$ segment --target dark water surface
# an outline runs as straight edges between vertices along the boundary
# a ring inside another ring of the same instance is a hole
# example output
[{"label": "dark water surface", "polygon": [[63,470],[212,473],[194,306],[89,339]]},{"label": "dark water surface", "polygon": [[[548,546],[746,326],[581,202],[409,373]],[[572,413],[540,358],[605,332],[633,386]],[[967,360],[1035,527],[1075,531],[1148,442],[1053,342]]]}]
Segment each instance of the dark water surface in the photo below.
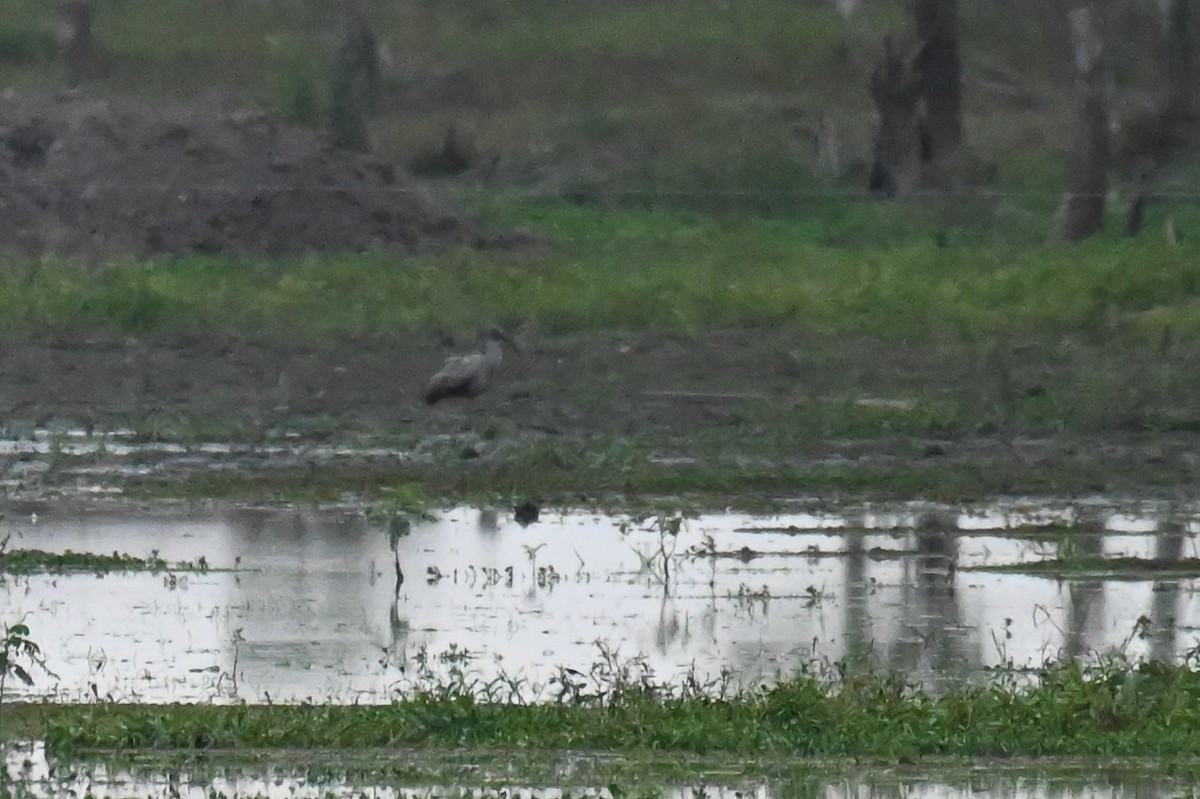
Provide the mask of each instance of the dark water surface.
[{"label": "dark water surface", "polygon": [[1076,534],[1070,551],[1173,559],[1197,557],[1195,511],[1145,503],[1123,505],[1094,503],[1010,502],[967,510],[904,505],[844,508],[765,517],[728,513],[686,520],[678,536],[664,535],[653,522],[583,512],[548,514],[524,528],[509,513],[453,507],[400,541],[398,553],[406,578],[398,593],[388,538],[353,511],[269,510],[212,506],[183,510],[119,505],[83,513],[9,511],[3,523],[10,547],[161,556],[169,561],[205,559],[214,570],[205,573],[2,576],[0,598],[6,621],[24,620],[45,652],[48,669],[25,695],[65,701],[100,695],[123,701],[298,700],[384,702],[422,677],[458,668],[487,681],[502,673],[517,678],[533,699],[560,665],[586,672],[606,651],[621,659],[639,657],[664,682],[693,671],[705,680],[726,672],[736,686],[769,681],[810,661],[859,654],[933,684],[971,677],[996,664],[1035,665],[1059,656],[1092,659],[1114,650],[1135,656],[1175,657],[1197,645],[1197,579],[1160,575],[1076,578],[970,571],[972,566],[1038,562],[1059,552],[1060,536],[1037,525],[1084,524],[1095,532]]},{"label": "dark water surface", "polygon": [[[106,761],[59,761],[47,757],[41,743],[12,744],[4,756],[8,782],[0,781],[0,788],[15,799],[60,797],[110,799],[246,799],[262,797],[285,799],[565,799],[569,797],[600,799],[634,796],[644,799],[942,799],[985,796],[1024,799],[1154,799],[1189,795],[1190,785],[1145,766],[1141,775],[1127,767],[1058,764],[1040,768],[983,762],[949,770],[944,774],[919,773],[915,767],[853,767],[849,773],[813,766],[777,765],[749,773],[734,764],[695,763],[687,780],[655,779],[653,764],[627,763],[622,757],[570,753],[530,768],[553,778],[531,782],[517,775],[530,765],[508,763],[494,755],[473,763],[469,752],[455,754],[454,762],[434,763],[432,754],[416,752],[377,752],[350,765],[326,759],[300,766],[285,752],[250,765],[223,762],[220,754],[207,756],[202,764],[179,764],[167,768]],[[402,773],[439,773],[444,779],[422,781]]]}]

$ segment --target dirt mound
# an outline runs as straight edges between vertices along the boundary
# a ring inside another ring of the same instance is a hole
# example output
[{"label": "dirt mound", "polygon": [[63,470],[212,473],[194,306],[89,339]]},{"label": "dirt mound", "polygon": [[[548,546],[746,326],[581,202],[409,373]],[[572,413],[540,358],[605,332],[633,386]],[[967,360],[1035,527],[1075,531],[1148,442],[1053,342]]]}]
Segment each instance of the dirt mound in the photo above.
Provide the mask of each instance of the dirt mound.
[{"label": "dirt mound", "polygon": [[0,253],[10,256],[38,256],[51,253],[88,259],[202,253],[292,255],[310,251],[358,251],[382,247],[418,251],[455,243],[482,246],[508,244],[512,238],[488,234],[417,184],[407,174],[378,159],[334,150],[312,131],[286,126],[255,112],[226,112],[215,108],[151,109],[129,102],[67,96],[50,99],[7,96],[0,100]]}]

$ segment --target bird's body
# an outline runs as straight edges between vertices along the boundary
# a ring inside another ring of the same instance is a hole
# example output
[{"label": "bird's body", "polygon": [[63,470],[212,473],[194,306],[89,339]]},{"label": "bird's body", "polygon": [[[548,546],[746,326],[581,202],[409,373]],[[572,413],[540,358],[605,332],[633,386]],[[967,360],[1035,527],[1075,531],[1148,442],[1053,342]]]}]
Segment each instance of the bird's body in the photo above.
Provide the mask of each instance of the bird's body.
[{"label": "bird's body", "polygon": [[487,389],[495,372],[502,364],[504,355],[501,342],[512,342],[502,331],[493,329],[487,332],[479,349],[475,352],[448,358],[440,371],[431,378],[423,395],[424,401],[431,406],[443,399],[454,397],[471,398],[477,397]]}]

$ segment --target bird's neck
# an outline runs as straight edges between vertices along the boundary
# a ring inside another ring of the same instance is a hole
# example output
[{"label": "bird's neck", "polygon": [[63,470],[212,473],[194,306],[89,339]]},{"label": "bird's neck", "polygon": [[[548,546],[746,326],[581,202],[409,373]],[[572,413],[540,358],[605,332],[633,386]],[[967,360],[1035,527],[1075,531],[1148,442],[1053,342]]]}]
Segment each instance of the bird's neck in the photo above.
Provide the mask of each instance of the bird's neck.
[{"label": "bird's neck", "polygon": [[489,339],[484,344],[483,349],[483,353],[485,360],[489,367],[494,368],[500,365],[503,359],[503,350],[499,342]]}]

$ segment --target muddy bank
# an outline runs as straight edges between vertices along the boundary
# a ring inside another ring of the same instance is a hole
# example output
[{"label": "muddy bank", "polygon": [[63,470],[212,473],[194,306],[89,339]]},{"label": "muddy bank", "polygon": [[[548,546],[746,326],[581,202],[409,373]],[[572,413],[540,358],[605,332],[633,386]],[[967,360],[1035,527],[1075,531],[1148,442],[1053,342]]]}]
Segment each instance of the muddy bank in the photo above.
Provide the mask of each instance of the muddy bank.
[{"label": "muddy bank", "polygon": [[[1200,437],[1193,430],[1138,430],[1122,415],[1097,416],[1094,430],[1068,433],[994,422],[995,378],[957,356],[860,344],[844,347],[845,360],[804,359],[808,342],[783,334],[729,329],[692,340],[654,334],[602,334],[553,339],[524,335],[522,352],[507,359],[492,388],[473,401],[450,400],[430,409],[420,399],[423,387],[448,354],[470,347],[469,339],[426,336],[310,342],[268,341],[216,336],[161,339],[65,338],[0,342],[0,419],[10,439],[28,439],[34,432],[127,430],[125,440],[180,442],[188,469],[255,470],[319,465],[357,471],[372,484],[386,477],[425,480],[436,490],[480,490],[494,477],[509,490],[536,487],[539,469],[565,487],[567,471],[602,488],[682,490],[690,481],[664,482],[663,473],[707,470],[695,487],[734,495],[748,488],[788,494],[885,488],[888,495],[919,494],[1063,493],[1125,491],[1135,494],[1178,494],[1200,477]],[[57,445],[45,438],[39,443],[9,446],[2,455],[19,472]],[[1052,395],[1071,391],[1071,376],[1030,369]],[[423,454],[398,474],[394,449]],[[201,453],[195,444],[217,441],[244,445]],[[268,441],[301,444],[300,450],[244,446]],[[943,399],[957,408],[943,420],[936,415]],[[569,449],[569,461],[536,448]],[[134,447],[125,457],[145,460]],[[118,455],[111,441],[102,454]],[[339,451],[347,441],[359,448]]]},{"label": "muddy bank", "polygon": [[787,365],[778,361],[786,342],[766,344],[733,330],[700,343],[655,335],[604,335],[548,340],[523,340],[521,353],[509,356],[490,390],[474,400],[450,400],[430,409],[420,399],[427,382],[448,356],[473,348],[470,337],[424,336],[318,342],[266,341],[224,336],[190,336],[151,340],[101,337],[0,341],[0,412],[9,426],[71,426],[109,428],[145,414],[186,414],[234,423],[251,419],[267,429],[324,418],[334,430],[448,432],[492,422],[554,434],[622,433],[679,434],[735,422],[743,405],[793,397],[800,387]]},{"label": "muddy bank", "polygon": [[51,97],[22,97],[9,94],[0,101],[0,254],[20,258],[54,255],[89,260],[206,254],[283,256],[316,251],[360,251],[379,248],[413,252],[448,246],[519,246],[521,238],[486,230],[385,159],[335,150],[314,131],[280,123],[260,112],[212,106],[152,108],[128,100],[98,99],[72,93]]}]

